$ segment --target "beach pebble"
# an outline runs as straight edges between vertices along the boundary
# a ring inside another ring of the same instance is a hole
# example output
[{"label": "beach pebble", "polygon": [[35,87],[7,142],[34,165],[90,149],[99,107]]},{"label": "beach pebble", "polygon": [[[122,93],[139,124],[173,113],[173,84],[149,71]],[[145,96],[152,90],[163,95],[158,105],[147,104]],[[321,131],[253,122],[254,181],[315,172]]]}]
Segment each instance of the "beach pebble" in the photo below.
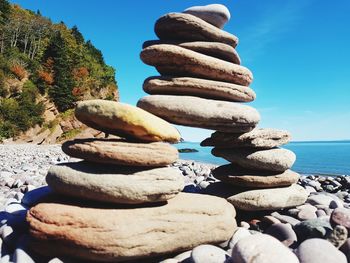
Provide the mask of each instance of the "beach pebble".
[{"label": "beach pebble", "polygon": [[279,224],[274,224],[268,228],[264,233],[272,236],[279,240],[285,245],[288,247],[292,245],[296,242],[297,242],[297,237],[293,229],[290,224],[289,224],[277,223]]},{"label": "beach pebble", "polygon": [[302,241],[306,239],[313,238],[324,238],[332,232],[332,228],[329,222],[328,221],[317,218],[318,219],[313,219],[307,220],[295,225],[294,227],[294,231],[296,232],[299,241]]},{"label": "beach pebble", "polygon": [[327,240],[333,244],[334,246],[338,248],[344,244],[347,239],[348,235],[348,231],[347,230],[344,226],[338,225],[336,226],[335,226],[333,230],[328,237]]},{"label": "beach pebble", "polygon": [[340,251],[342,251],[346,256],[349,263],[350,261],[350,238],[348,238],[340,248],[339,247]]},{"label": "beach pebble", "polygon": [[226,6],[225,6],[221,4],[209,4],[211,5],[201,6],[194,6],[186,9],[184,12],[198,17],[207,22],[219,28],[223,28],[223,26],[227,23],[231,16],[229,11]]},{"label": "beach pebble", "polygon": [[243,238],[236,244],[232,251],[232,261],[235,262],[245,263],[258,262],[281,263],[281,259],[283,259],[283,263],[299,263],[298,259],[293,252],[292,252],[285,246],[275,238],[269,235],[263,234],[258,234]]},{"label": "beach pebble", "polygon": [[350,230],[350,209],[344,208],[337,208],[332,212],[330,221],[332,225],[341,225],[345,227],[349,230]]},{"label": "beach pebble", "polygon": [[296,255],[298,256],[300,263],[319,263],[323,262],[332,263],[348,263],[345,255],[337,249],[329,242],[323,239],[316,238],[312,238],[304,241],[298,248],[296,251]]},{"label": "beach pebble", "polygon": [[202,262],[211,263],[225,263],[229,256],[226,252],[226,251],[222,250],[222,249],[212,245],[208,245],[204,244],[206,245],[201,245],[196,247],[192,250],[191,257],[193,263],[204,263]]},{"label": "beach pebble", "polygon": [[290,216],[284,215],[282,215],[277,212],[273,212],[272,214],[271,212],[271,216],[272,216],[279,220],[283,223],[288,223],[292,225],[293,226],[301,222],[301,221]]},{"label": "beach pebble", "polygon": [[251,236],[251,234],[249,230],[245,228],[241,227],[239,227],[235,232],[232,237],[230,241],[229,242],[229,248],[233,248],[239,240],[248,236]]}]

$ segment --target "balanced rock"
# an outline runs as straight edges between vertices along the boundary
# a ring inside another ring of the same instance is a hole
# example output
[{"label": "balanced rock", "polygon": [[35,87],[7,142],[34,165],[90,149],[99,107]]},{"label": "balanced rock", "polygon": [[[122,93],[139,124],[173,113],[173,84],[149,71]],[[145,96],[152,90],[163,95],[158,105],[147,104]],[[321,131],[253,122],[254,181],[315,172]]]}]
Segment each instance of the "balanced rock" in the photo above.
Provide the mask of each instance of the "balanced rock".
[{"label": "balanced rock", "polygon": [[196,78],[186,77],[178,77],[163,76],[159,77],[153,77],[147,78],[144,82],[143,87],[144,91],[150,94],[179,95],[195,96],[210,99],[214,99],[231,101],[244,102],[249,102],[254,100],[256,96],[255,92],[251,88],[244,86],[223,82]]},{"label": "balanced rock", "polygon": [[213,146],[217,148],[236,148],[240,147],[255,148],[268,149],[278,147],[282,145],[286,144],[290,141],[291,137],[290,133],[286,131],[273,129],[269,128],[256,128],[249,132],[241,134],[234,133],[232,134],[220,132],[215,132],[208,138],[201,142],[201,146]]},{"label": "balanced rock", "polygon": [[226,199],[231,203],[237,208],[247,211],[270,210],[276,210],[295,206],[299,205],[304,204],[307,198],[308,194],[304,188],[300,186],[295,184],[288,187],[256,190],[245,191],[232,196]]},{"label": "balanced rock", "polygon": [[136,143],[128,142],[122,139],[76,139],[63,143],[62,148],[63,152],[70,156],[98,163],[106,163],[119,165],[138,166],[149,166],[156,167],[169,165],[178,159],[178,150],[174,147],[166,143],[161,142],[143,143]]},{"label": "balanced rock", "polygon": [[267,262],[272,263],[299,263],[299,261],[295,254],[291,251],[284,245],[280,241],[269,235],[263,234],[256,234],[244,238],[238,241],[236,245],[233,247],[232,254],[232,262],[243,263],[263,263]]},{"label": "balanced rock", "polygon": [[286,149],[278,148],[271,149],[265,150],[260,150],[247,148],[237,149],[229,149],[215,148],[211,151],[214,156],[221,157],[233,163],[246,168],[253,169],[272,171],[282,172],[287,170],[291,168],[294,163],[296,159],[295,154],[291,151]]},{"label": "balanced rock", "polygon": [[223,28],[223,27],[229,20],[231,16],[229,11],[226,6],[219,4],[209,4],[211,5],[201,6],[194,6],[186,9],[183,13],[185,13],[193,15],[219,28]]},{"label": "balanced rock", "polygon": [[199,53],[176,45],[161,44],[150,46],[142,50],[141,55],[140,55],[143,62],[156,68],[161,75],[179,76],[186,77],[195,77],[227,82],[245,86],[249,86],[253,79],[253,76],[250,70],[245,67]]},{"label": "balanced rock", "polygon": [[222,181],[233,185],[245,187],[266,188],[285,186],[289,186],[298,182],[300,175],[297,173],[290,170],[287,170],[283,172],[271,172],[258,170],[254,170],[243,168],[239,166],[232,164],[220,166],[213,170],[213,176]]},{"label": "balanced rock", "polygon": [[165,44],[176,45],[196,52],[213,57],[227,61],[236,64],[241,64],[241,60],[237,52],[233,47],[223,43],[217,42],[212,42],[196,41],[192,42],[176,41],[170,41],[152,40],[144,42],[143,47],[144,48],[154,45]]},{"label": "balanced rock", "polygon": [[195,16],[190,14],[180,13],[170,13],[163,16],[156,21],[155,28],[155,32],[159,39],[164,40],[178,40],[195,41],[218,42],[224,43],[234,47],[236,47],[238,43],[238,38],[235,36],[212,25],[209,23]]},{"label": "balanced rock", "polygon": [[180,192],[184,187],[184,180],[182,175],[175,168],[167,167],[150,169],[104,165],[95,164],[86,162],[76,162],[72,163],[66,163],[52,166],[49,170],[46,179],[49,186],[54,192],[64,195],[78,198],[105,202],[134,204],[150,202],[160,202],[172,198]]},{"label": "balanced rock", "polygon": [[141,259],[147,257],[179,252],[191,249],[201,244],[210,243],[218,243],[228,240],[232,235],[236,227],[234,207],[224,199],[212,196],[181,193],[164,205],[129,209],[118,208],[110,208],[106,209],[97,207],[92,208],[57,203],[42,203],[32,208],[27,214],[27,218],[32,239],[29,245],[33,250],[43,255],[56,256],[68,256],[80,259],[113,262]]},{"label": "balanced rock", "polygon": [[180,142],[181,137],[177,129],[165,121],[139,108],[126,104],[112,101],[102,100],[88,100],[79,102],[75,110],[75,115],[78,120],[90,127],[108,133],[124,137],[150,142],[160,141],[175,142]]},{"label": "balanced rock", "polygon": [[237,103],[233,103],[222,101],[211,100],[188,96],[182,96],[180,99],[178,96],[164,95],[154,95],[144,97],[138,101],[137,106],[158,116],[172,123],[188,126],[231,132],[240,132],[249,131],[254,128],[260,119],[259,113],[252,107]]}]

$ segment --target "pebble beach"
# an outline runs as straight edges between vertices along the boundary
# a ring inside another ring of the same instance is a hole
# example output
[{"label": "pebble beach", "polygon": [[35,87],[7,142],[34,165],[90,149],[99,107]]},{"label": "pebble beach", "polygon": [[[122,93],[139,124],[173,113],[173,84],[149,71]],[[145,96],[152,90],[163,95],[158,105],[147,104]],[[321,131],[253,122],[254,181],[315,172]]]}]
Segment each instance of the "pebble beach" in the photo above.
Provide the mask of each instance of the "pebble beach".
[{"label": "pebble beach", "polygon": [[[153,259],[148,262],[193,262],[185,261],[198,254],[212,253],[217,257],[229,258],[236,243],[241,239],[248,236],[252,236],[250,243],[259,242],[257,234],[264,233],[261,237],[272,246],[276,240],[269,240],[269,236],[275,237],[283,244],[288,246],[297,253],[303,253],[303,247],[309,250],[309,246],[323,248],[313,255],[315,261],[306,262],[324,262],[324,256],[332,257],[331,263],[338,257],[342,258],[343,252],[349,257],[350,242],[348,238],[350,207],[350,178],[345,176],[327,177],[310,175],[304,176],[302,175],[298,183],[308,191],[309,196],[305,204],[286,209],[257,213],[246,213],[237,220],[238,227],[231,239],[217,246],[209,245],[202,245],[193,250],[168,258]],[[30,206],[35,203],[37,199],[50,193],[46,185],[45,176],[50,166],[60,163],[80,161],[78,159],[72,158],[63,153],[60,145],[9,144],[11,145],[0,145],[0,158],[1,168],[0,172],[1,192],[1,225],[0,230],[2,246],[1,253],[1,262],[36,262],[40,260],[51,262],[72,262],[61,258],[44,259],[32,254],[25,249],[23,243],[26,238],[26,228],[25,215]],[[184,177],[185,185],[184,192],[203,194],[211,194],[215,191],[224,192],[226,186],[211,174],[216,165],[184,160],[180,160],[171,165],[181,172]],[[275,244],[275,248],[268,248],[278,252],[279,244]],[[211,262],[225,262],[220,260]],[[342,251],[335,249],[340,247]]]}]

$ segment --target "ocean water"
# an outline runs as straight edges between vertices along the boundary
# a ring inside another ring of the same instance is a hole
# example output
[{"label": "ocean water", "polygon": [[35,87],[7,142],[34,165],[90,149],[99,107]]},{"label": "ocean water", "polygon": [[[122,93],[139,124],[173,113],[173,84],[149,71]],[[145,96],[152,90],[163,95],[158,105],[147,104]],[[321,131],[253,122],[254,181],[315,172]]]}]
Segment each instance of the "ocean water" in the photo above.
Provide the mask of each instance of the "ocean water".
[{"label": "ocean water", "polygon": [[[282,147],[292,150],[297,155],[297,159],[292,169],[300,173],[305,174],[341,175],[350,175],[350,141],[345,141],[325,142],[292,142]],[[178,149],[187,148],[196,149],[200,152],[188,153],[180,153],[180,158],[183,159],[192,160],[220,165],[229,163],[225,160],[211,155],[211,147],[201,147],[199,143],[189,142],[185,142],[175,145]]]}]

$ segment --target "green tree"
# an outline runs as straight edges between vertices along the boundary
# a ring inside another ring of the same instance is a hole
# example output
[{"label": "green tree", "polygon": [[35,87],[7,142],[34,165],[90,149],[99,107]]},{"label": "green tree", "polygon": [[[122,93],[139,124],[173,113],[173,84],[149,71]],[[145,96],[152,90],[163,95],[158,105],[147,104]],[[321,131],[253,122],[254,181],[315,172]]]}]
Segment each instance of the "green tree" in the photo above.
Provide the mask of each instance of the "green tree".
[{"label": "green tree", "polygon": [[76,40],[77,44],[80,45],[85,43],[84,37],[83,36],[76,25],[74,25],[71,30],[71,31],[73,35]]}]

